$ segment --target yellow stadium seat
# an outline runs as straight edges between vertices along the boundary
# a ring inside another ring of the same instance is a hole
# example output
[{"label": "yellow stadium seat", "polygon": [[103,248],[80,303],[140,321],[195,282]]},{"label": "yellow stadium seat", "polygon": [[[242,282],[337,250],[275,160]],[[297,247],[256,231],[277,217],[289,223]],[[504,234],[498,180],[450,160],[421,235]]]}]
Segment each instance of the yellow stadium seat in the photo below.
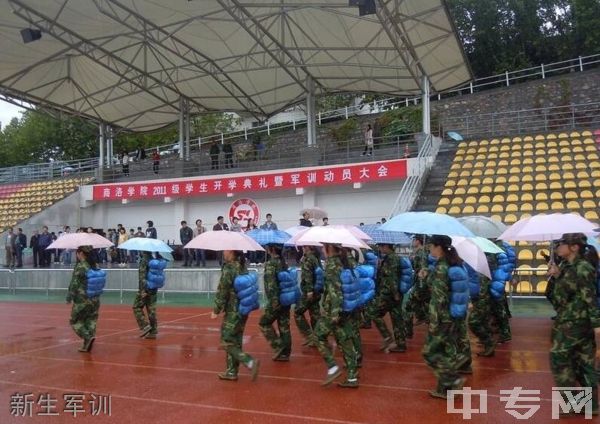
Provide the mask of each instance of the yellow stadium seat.
[{"label": "yellow stadium seat", "polygon": [[522,176],[521,179],[522,182],[532,182],[534,180],[533,175],[529,174],[526,174]]},{"label": "yellow stadium seat", "polygon": [[[522,153],[523,158],[524,157],[531,158],[534,156],[534,152],[531,150],[524,150]],[[531,159],[531,163],[533,163],[533,159]]]},{"label": "yellow stadium seat", "polygon": [[547,162],[545,157],[536,157],[535,159],[535,163],[538,164],[546,164]]},{"label": "yellow stadium seat", "polygon": [[556,192],[556,191],[551,193],[550,198],[552,200],[562,200],[563,198],[563,194],[560,192]]},{"label": "yellow stadium seat", "polygon": [[496,184],[506,184],[507,180],[508,179],[504,176],[498,176],[496,179]]},{"label": "yellow stadium seat", "polygon": [[517,267],[517,270],[516,270],[519,276],[529,276],[534,274],[530,265],[521,265]]},{"label": "yellow stadium seat", "polygon": [[565,181],[563,185],[564,188],[567,189],[573,189],[577,188],[577,186],[575,182],[573,181]]},{"label": "yellow stadium seat", "polygon": [[548,166],[548,171],[554,172],[556,171],[560,171],[561,169],[561,167],[557,164],[552,164]]},{"label": "yellow stadium seat", "polygon": [[589,220],[596,220],[596,222],[599,218],[598,215],[596,211],[586,211],[584,217]]},{"label": "yellow stadium seat", "polygon": [[[518,158],[523,156],[522,155],[520,151],[513,151],[510,155],[510,157],[514,157]],[[524,163],[523,161],[522,163]]]},{"label": "yellow stadium seat", "polygon": [[548,190],[548,187],[546,183],[542,182],[538,182],[535,187],[535,189],[539,191],[542,190]]},{"label": "yellow stadium seat", "polygon": [[[519,183],[520,181],[520,177],[518,175],[511,175],[508,179],[508,183]],[[512,172],[510,173],[512,174]]]},{"label": "yellow stadium seat", "polygon": [[542,165],[537,165],[535,168],[535,172],[537,173],[546,172],[547,170],[546,166]]},{"label": "yellow stadium seat", "polygon": [[515,159],[511,159],[510,164],[512,166],[517,166],[521,165],[521,160],[516,158]]},{"label": "yellow stadium seat", "polygon": [[459,148],[457,152],[462,150],[468,146],[467,142],[463,142],[465,141],[458,143],[458,148]]},{"label": "yellow stadium seat", "polygon": [[503,205],[499,204],[494,204],[491,209],[491,213],[502,213],[503,211]]},{"label": "yellow stadium seat", "polygon": [[540,135],[539,134],[534,136],[534,140],[538,141],[539,140],[545,140],[547,137],[548,136]]},{"label": "yellow stadium seat", "polygon": [[474,163],[474,168],[485,168],[485,166],[484,162],[480,161],[478,161]]},{"label": "yellow stadium seat", "polygon": [[496,145],[500,144],[500,140],[498,139],[493,139],[490,141],[490,145]]},{"label": "yellow stadium seat", "polygon": [[514,142],[519,143],[523,141],[522,138],[517,136],[518,137],[515,137],[511,140]]},{"label": "yellow stadium seat", "polygon": [[574,169],[574,166],[570,163],[566,163],[562,164],[562,170],[565,171],[570,171]]},{"label": "yellow stadium seat", "polygon": [[[534,189],[533,185],[528,183],[521,185],[521,191],[533,191]],[[516,191],[518,191],[517,189]],[[518,186],[517,187],[518,189]]]},{"label": "yellow stadium seat", "polygon": [[[535,198],[536,201],[544,201],[548,200],[548,197],[546,193],[542,192],[538,193],[536,193]],[[532,199],[525,199],[522,195],[522,201],[529,200],[534,200]]]},{"label": "yellow stadium seat", "polygon": [[579,162],[575,164],[575,169],[580,170],[587,169],[588,167],[586,163],[584,162]]},{"label": "yellow stadium seat", "polygon": [[569,201],[566,206],[567,206],[567,209],[573,210],[580,209],[580,204],[576,201]]},{"label": "yellow stadium seat", "polygon": [[503,159],[503,160],[498,161],[498,166],[505,166],[505,167],[509,166],[509,162],[507,160]]},{"label": "yellow stadium seat", "polygon": [[585,188],[591,188],[592,186],[592,184],[588,181],[590,180],[580,180],[578,186],[578,187],[582,189]]},{"label": "yellow stadium seat", "polygon": [[580,197],[584,199],[590,199],[594,198],[594,194],[589,190],[582,190],[580,193]]},{"label": "yellow stadium seat", "polygon": [[470,196],[466,198],[464,203],[467,204],[476,204],[477,202],[477,198],[473,196]]},{"label": "yellow stadium seat", "polygon": [[505,199],[503,195],[494,195],[493,199],[492,200],[493,203],[501,203],[505,201]]},{"label": "yellow stadium seat", "polygon": [[533,254],[531,250],[529,249],[520,249],[518,253],[518,259],[521,260],[533,260]]},{"label": "yellow stadium seat", "polygon": [[460,175],[457,174],[459,173],[455,171],[451,171],[450,173],[449,171],[448,178],[456,178]]},{"label": "yellow stadium seat", "polygon": [[[499,154],[498,155],[497,157],[501,159],[507,159],[511,157],[510,153],[508,152],[503,152]],[[492,157],[491,153],[489,157],[492,158]]]},{"label": "yellow stadium seat", "polygon": [[457,195],[462,195],[466,194],[466,191],[464,187],[459,187],[455,189],[454,194]]},{"label": "yellow stadium seat", "polygon": [[562,189],[562,184],[560,182],[556,181],[552,181],[550,184],[550,190],[558,190]]},{"label": "yellow stadium seat", "polygon": [[587,171],[578,171],[577,174],[577,178],[582,179],[590,178],[590,176]]},{"label": "yellow stadium seat", "polygon": [[534,148],[533,143],[526,142],[528,143],[523,143],[523,149],[532,149]]},{"label": "yellow stadium seat", "polygon": [[517,204],[512,203],[508,203],[505,208],[505,212],[516,212],[518,211],[518,207]]},{"label": "yellow stadium seat", "polygon": [[457,206],[452,206],[448,211],[447,213],[452,215],[456,215],[460,214],[461,209]]},{"label": "yellow stadium seat", "polygon": [[588,137],[583,140],[583,144],[586,145],[595,145],[595,143],[594,139]]},{"label": "yellow stadium seat", "polygon": [[548,211],[549,209],[549,207],[547,203],[545,202],[538,202],[534,205],[536,206],[536,211]]},{"label": "yellow stadium seat", "polygon": [[485,140],[482,140],[478,143],[481,145],[485,145],[485,146],[489,145],[489,141],[484,139]]},{"label": "yellow stadium seat", "polygon": [[465,186],[469,185],[469,181],[466,179],[460,179],[459,181],[458,179],[457,186]]},{"label": "yellow stadium seat", "polygon": [[538,281],[535,287],[536,293],[539,294],[545,294],[548,282],[547,280],[542,280]]},{"label": "yellow stadium seat", "polygon": [[[572,147],[572,152],[575,153],[583,153],[584,151],[583,147],[581,146],[574,146],[576,147]],[[576,159],[574,160],[579,160],[577,159]]]},{"label": "yellow stadium seat", "polygon": [[552,202],[551,207],[552,210],[555,211],[560,211],[565,209],[564,205],[563,203],[559,201],[554,201],[556,202]]},{"label": "yellow stadium seat", "polygon": [[493,189],[492,186],[491,186],[485,185],[487,186],[482,186],[479,193],[488,194],[492,193]]},{"label": "yellow stadium seat", "polygon": [[587,156],[587,160],[589,161],[594,160],[598,160],[599,158],[598,154],[596,153],[588,153]]},{"label": "yellow stadium seat", "polygon": [[494,184],[494,179],[490,177],[486,177],[482,179],[481,184],[484,185],[490,185]]},{"label": "yellow stadium seat", "polygon": [[529,212],[533,211],[533,205],[530,203],[523,203],[520,208],[520,211],[523,212]]},{"label": "yellow stadium seat", "polygon": [[597,208],[597,203],[591,200],[585,200],[584,202],[583,200],[582,207],[585,209],[593,209]]},{"label": "yellow stadium seat", "polygon": [[474,207],[469,205],[467,206],[465,206],[462,210],[462,214],[473,214],[474,212]]},{"label": "yellow stadium seat", "polygon": [[582,162],[586,162],[587,159],[585,155],[581,154],[578,154],[574,155],[574,161]]},{"label": "yellow stadium seat", "polygon": [[564,139],[568,136],[564,135],[566,136],[560,137],[559,135],[559,139],[562,139],[559,142],[559,146],[564,147],[569,147],[570,145],[570,144],[569,140]]},{"label": "yellow stadium seat", "polygon": [[584,151],[590,153],[596,152],[598,150],[596,146],[595,146],[587,145],[589,146],[585,146]]},{"label": "yellow stadium seat", "polygon": [[525,193],[521,195],[521,201],[525,202],[529,202],[534,200],[533,195],[530,193]]},{"label": "yellow stadium seat", "polygon": [[579,198],[579,194],[577,192],[573,191],[567,191],[565,194],[565,199],[570,200],[577,199]]},{"label": "yellow stadium seat", "polygon": [[545,174],[536,174],[535,176],[535,180],[538,181],[547,181],[547,178]]},{"label": "yellow stadium seat", "polygon": [[569,136],[572,138],[579,137],[582,135],[579,132],[575,131],[573,132],[571,132]]},{"label": "yellow stadium seat", "polygon": [[482,170],[480,169],[477,169],[473,170],[473,171],[471,175],[474,177],[481,176],[482,174]]},{"label": "yellow stadium seat", "polygon": [[482,204],[490,203],[490,197],[486,195],[479,197],[479,203],[484,203]]},{"label": "yellow stadium seat", "polygon": [[477,208],[476,212],[480,214],[483,213],[487,214],[488,212],[489,214],[489,207],[486,205],[479,205]]},{"label": "yellow stadium seat", "polygon": [[475,194],[479,193],[479,187],[475,186],[468,187],[467,194]]},{"label": "yellow stadium seat", "polygon": [[443,198],[440,198],[438,205],[441,206],[449,205],[450,203],[450,199],[445,197],[441,197]]},{"label": "yellow stadium seat", "polygon": [[451,189],[445,189],[443,190],[441,195],[444,196],[449,196],[453,194],[453,190]]},{"label": "yellow stadium seat", "polygon": [[560,163],[560,159],[556,156],[549,156],[547,159],[547,163],[552,163],[557,164],[555,163]]},{"label": "yellow stadium seat", "polygon": [[519,196],[511,193],[506,196],[506,202],[518,202],[519,200]]},{"label": "yellow stadium seat", "polygon": [[488,153],[487,158],[490,159],[498,159],[499,157],[499,155],[495,153],[491,152],[492,153]]}]

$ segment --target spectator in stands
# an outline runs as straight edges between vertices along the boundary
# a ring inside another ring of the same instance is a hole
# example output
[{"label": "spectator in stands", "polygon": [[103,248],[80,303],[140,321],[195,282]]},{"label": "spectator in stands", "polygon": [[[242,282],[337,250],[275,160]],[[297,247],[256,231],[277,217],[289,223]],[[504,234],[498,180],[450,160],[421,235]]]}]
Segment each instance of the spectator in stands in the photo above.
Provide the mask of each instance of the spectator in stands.
[{"label": "spectator in stands", "polygon": [[[247,220],[247,225],[244,231],[251,231],[258,228],[257,227],[257,226],[253,219],[249,218]],[[262,226],[261,227],[262,229]]]},{"label": "spectator in stands", "polygon": [[[138,252],[134,250],[130,250],[128,251],[129,261],[131,263],[136,263],[138,260]],[[136,237],[136,235],[135,231],[132,227],[129,232],[129,234],[128,238],[131,239]]]},{"label": "spectator in stands", "polygon": [[[71,265],[72,259],[72,250],[66,249],[62,251],[62,254],[61,261],[63,265]],[[64,226],[62,235],[70,234],[70,226],[66,225],[68,226]]]},{"label": "spectator in stands", "polygon": [[[126,265],[128,260],[127,255],[127,250],[119,248],[118,250],[119,262],[121,266],[125,266]],[[119,246],[126,242],[129,238],[125,228],[121,227],[118,237],[118,245],[116,246]]]},{"label": "spectator in stands", "polygon": [[147,222],[146,237],[149,238],[157,239],[157,232],[153,225],[153,221],[149,220]]},{"label": "spectator in stands", "polygon": [[[206,267],[206,257],[205,250],[203,249],[196,249],[195,251],[195,255],[196,267],[200,267],[200,262],[202,262],[202,267]],[[195,220],[196,227],[194,231],[194,235],[197,236],[206,232],[206,228],[202,225],[202,220],[200,219]]]},{"label": "spectator in stands", "polygon": [[16,251],[15,249],[16,257],[16,268],[23,268],[23,249],[27,247],[27,237],[23,232],[23,228],[18,228],[18,232],[16,236]]},{"label": "spectator in stands", "polygon": [[125,176],[129,176],[129,156],[127,152],[125,151],[123,151],[122,156],[122,169],[123,173]]},{"label": "spectator in stands", "polygon": [[260,157],[259,155],[262,148],[262,143],[260,133],[257,129],[253,135],[252,141],[253,151],[254,160],[256,160]]},{"label": "spectator in stands", "polygon": [[146,154],[145,149],[140,146],[139,145],[136,151],[136,156],[135,156],[137,161],[141,161],[146,159]]},{"label": "spectator in stands", "polygon": [[302,218],[300,218],[300,226],[311,227],[312,227],[312,223],[309,219],[310,216],[308,212],[305,212]]},{"label": "spectator in stands", "polygon": [[36,267],[37,269],[40,258],[40,252],[38,240],[39,238],[39,234],[38,230],[34,230],[33,233],[31,237],[29,246],[32,250],[33,260],[33,265],[35,269]]},{"label": "spectator in stands", "polygon": [[381,220],[381,224],[385,224],[387,221],[388,220],[384,217],[382,217]]},{"label": "spectator in stands", "polygon": [[218,170],[219,168],[219,159],[220,149],[216,141],[212,143],[210,147],[209,154],[211,158],[211,170]]},{"label": "spectator in stands", "polygon": [[328,217],[324,217],[323,219],[323,223],[322,226],[327,226],[329,225],[328,221]]},{"label": "spectator in stands", "polygon": [[[187,223],[184,219],[181,223],[180,234],[180,239],[182,246],[184,246],[191,241],[194,237],[193,230],[187,226]],[[184,263],[183,266],[184,267],[192,266],[193,258],[193,253],[191,249],[183,248]]]},{"label": "spectator in stands", "polygon": [[153,152],[152,156],[153,164],[153,170],[155,174],[158,174],[159,172],[160,158],[160,154],[158,149],[157,149]]},{"label": "spectator in stands", "polygon": [[47,226],[43,226],[42,232],[39,236],[38,240],[38,244],[40,252],[40,264],[39,262],[40,267],[50,267],[50,251],[45,249],[52,243],[52,238]]},{"label": "spectator in stands", "polygon": [[5,267],[10,268],[15,268],[16,249],[17,237],[13,232],[13,228],[9,228],[7,233],[5,246],[6,254],[6,262]]},{"label": "spectator in stands", "polygon": [[372,128],[370,124],[369,123],[366,130],[364,136],[365,146],[364,150],[362,154],[364,157],[365,153],[367,156],[371,156],[373,151],[373,132]]},{"label": "spectator in stands", "polygon": [[278,228],[276,223],[272,221],[272,215],[273,214],[269,213],[266,215],[266,219],[265,223],[259,228],[266,230],[277,230]]},{"label": "spectator in stands", "polygon": [[231,225],[230,231],[237,232],[242,232],[242,228],[240,224],[239,223],[239,218],[237,217],[233,217],[232,220],[232,227]]},{"label": "spectator in stands", "polygon": [[137,227],[137,231],[134,236],[134,237],[139,238],[145,238],[145,234],[142,230],[142,227]]},{"label": "spectator in stands", "polygon": [[[54,249],[49,252],[54,256],[54,257],[52,261],[54,263],[60,263],[59,255],[60,257],[59,251],[58,249]],[[51,237],[51,242],[57,241],[58,237],[55,232],[52,232],[50,233]],[[62,233],[62,230],[61,232],[58,233]]]},{"label": "spectator in stands", "polygon": [[[87,229],[87,233],[91,234],[95,232],[93,228],[92,227],[88,227]],[[119,223],[119,227],[124,229],[122,225],[120,224]]]},{"label": "spectator in stands", "polygon": [[223,146],[222,151],[223,149],[224,157],[224,167],[227,168],[232,168],[234,167],[233,160],[233,149],[230,142],[228,140]]},{"label": "spectator in stands", "polygon": [[[228,225],[224,222],[224,217],[222,216],[218,216],[217,221],[217,225],[216,223],[213,227],[213,231],[229,231]],[[221,251],[217,251],[217,260],[222,267],[223,263],[223,252]]]},{"label": "spectator in stands", "polygon": [[218,216],[217,221],[217,222],[213,227],[213,231],[229,231],[228,225],[225,223],[224,222],[224,217],[222,216]]}]

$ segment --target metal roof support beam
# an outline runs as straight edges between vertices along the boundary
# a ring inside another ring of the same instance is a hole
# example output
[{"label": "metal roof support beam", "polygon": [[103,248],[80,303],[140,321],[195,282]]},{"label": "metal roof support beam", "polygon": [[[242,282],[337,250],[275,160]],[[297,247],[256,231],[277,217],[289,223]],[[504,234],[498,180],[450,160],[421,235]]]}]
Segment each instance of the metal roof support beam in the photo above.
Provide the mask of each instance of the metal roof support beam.
[{"label": "metal roof support beam", "polygon": [[98,163],[99,167],[98,172],[98,178],[101,183],[103,179],[103,173],[105,157],[104,147],[105,139],[105,125],[101,122],[99,125],[99,159]]},{"label": "metal roof support beam", "polygon": [[265,111],[254,101],[250,95],[246,92],[212,59],[163,28],[151,22],[135,11],[116,0],[93,0],[100,12],[132,30],[137,31],[143,31],[145,36],[150,42],[155,43],[203,74],[209,75],[233,97],[239,102],[244,109],[266,115]]},{"label": "metal roof support beam", "polygon": [[180,97],[179,102],[179,124],[178,128],[179,142],[178,147],[179,145],[179,150],[178,154],[180,160],[184,159],[184,134],[185,132],[184,127],[185,111],[186,105],[184,97]]},{"label": "metal roof support beam", "polygon": [[428,78],[424,74],[422,82],[423,91],[422,94],[422,112],[423,132],[428,135],[431,134],[430,101],[430,84]]},{"label": "metal roof support beam", "polygon": [[412,77],[416,85],[422,90],[421,81],[421,77],[426,74],[418,63],[418,57],[411,44],[411,43],[402,27],[398,24],[397,20],[392,12],[388,9],[387,4],[392,3],[397,7],[397,0],[377,0],[378,4],[376,12],[378,18],[388,37],[397,50],[406,68]]},{"label": "metal roof support beam", "polygon": [[306,85],[307,95],[306,99],[307,131],[307,146],[314,146],[317,144],[316,135],[316,112],[315,85],[313,80],[309,77],[306,81]]},{"label": "metal roof support beam", "polygon": [[[306,87],[303,81],[308,77],[313,78],[306,69],[305,64],[300,61],[261,24],[252,13],[242,6],[238,0],[217,0],[224,10],[232,16],[235,20],[255,41],[264,51],[268,53],[297,84],[306,92]],[[290,69],[289,64],[294,64],[297,68]],[[277,54],[272,51],[278,51]]]},{"label": "metal roof support beam", "polygon": [[[39,28],[53,37],[112,72],[121,77],[125,81],[141,89],[153,97],[164,103],[172,94],[182,95],[176,88],[164,83],[161,79],[152,76],[137,68],[127,61],[115,55],[106,49],[80,36],[63,25],[57,22],[20,0],[8,0],[13,7],[13,13],[25,21]],[[144,87],[143,82],[145,77],[157,84],[160,95]],[[203,105],[196,103],[200,109],[206,109]]]}]

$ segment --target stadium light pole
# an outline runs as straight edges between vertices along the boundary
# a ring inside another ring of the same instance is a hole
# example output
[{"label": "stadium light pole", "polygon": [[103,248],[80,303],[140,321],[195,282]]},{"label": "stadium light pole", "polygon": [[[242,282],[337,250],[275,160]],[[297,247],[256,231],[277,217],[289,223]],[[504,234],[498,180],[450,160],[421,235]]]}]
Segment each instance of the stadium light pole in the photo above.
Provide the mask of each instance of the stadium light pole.
[{"label": "stadium light pole", "polygon": [[315,85],[314,81],[311,77],[307,77],[306,81],[307,95],[306,113],[307,125],[307,142],[308,146],[312,146],[316,144],[316,125],[315,90]]},{"label": "stadium light pole", "polygon": [[422,80],[422,126],[423,132],[427,135],[431,134],[430,111],[430,86],[428,78],[426,75],[423,75]]}]

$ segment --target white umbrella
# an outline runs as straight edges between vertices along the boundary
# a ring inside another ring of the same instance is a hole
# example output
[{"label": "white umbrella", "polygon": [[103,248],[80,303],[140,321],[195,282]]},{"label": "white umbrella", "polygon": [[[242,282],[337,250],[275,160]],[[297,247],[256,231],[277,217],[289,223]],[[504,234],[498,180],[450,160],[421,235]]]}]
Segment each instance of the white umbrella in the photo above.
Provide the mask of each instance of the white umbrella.
[{"label": "white umbrella", "polygon": [[169,253],[173,251],[173,249],[163,241],[158,239],[149,238],[141,237],[136,237],[128,240],[118,246],[120,249],[152,252]]},{"label": "white umbrella", "polygon": [[304,232],[310,228],[311,227],[302,226],[298,225],[289,228],[284,231],[292,236],[298,235],[296,234],[303,232]]},{"label": "white umbrella", "polygon": [[113,243],[107,239],[95,233],[68,233],[63,235],[49,245],[46,249],[76,249],[82,246],[91,246],[94,248],[105,248],[113,246]]},{"label": "white umbrella", "polygon": [[197,236],[183,247],[187,249],[202,249],[218,251],[230,250],[251,251],[264,251],[264,248],[250,237],[241,232],[223,231],[207,231]]},{"label": "white umbrella", "polygon": [[315,207],[306,208],[301,210],[300,213],[301,216],[308,212],[309,215],[309,219],[314,219],[319,220],[328,217],[328,213],[324,210],[321,208],[315,206]]},{"label": "white umbrella", "polygon": [[485,216],[469,216],[467,217],[457,218],[460,222],[477,236],[483,237],[487,239],[493,238],[494,239],[501,235],[507,228],[507,226],[501,222]]},{"label": "white umbrella", "polygon": [[476,271],[490,278],[491,278],[491,272],[484,252],[476,243],[472,238],[452,236],[452,244],[456,249],[460,257]]},{"label": "white umbrella", "polygon": [[361,240],[366,241],[372,241],[372,237],[367,234],[358,227],[354,225],[344,224],[333,224],[328,226],[330,228],[343,228],[347,229],[356,237]]},{"label": "white umbrella", "polygon": [[340,244],[344,247],[370,249],[370,247],[354,235],[351,231],[346,228],[330,228],[330,226],[322,226],[318,227],[312,227],[307,231],[298,235],[294,243],[299,246],[307,245],[320,246],[325,243],[334,244]]},{"label": "white umbrella", "polygon": [[598,225],[576,214],[570,213],[566,214],[558,213],[546,215],[538,215],[518,221],[510,227],[502,234],[498,238],[502,240],[525,241],[536,242],[557,240],[564,234],[573,233],[593,234]]}]

